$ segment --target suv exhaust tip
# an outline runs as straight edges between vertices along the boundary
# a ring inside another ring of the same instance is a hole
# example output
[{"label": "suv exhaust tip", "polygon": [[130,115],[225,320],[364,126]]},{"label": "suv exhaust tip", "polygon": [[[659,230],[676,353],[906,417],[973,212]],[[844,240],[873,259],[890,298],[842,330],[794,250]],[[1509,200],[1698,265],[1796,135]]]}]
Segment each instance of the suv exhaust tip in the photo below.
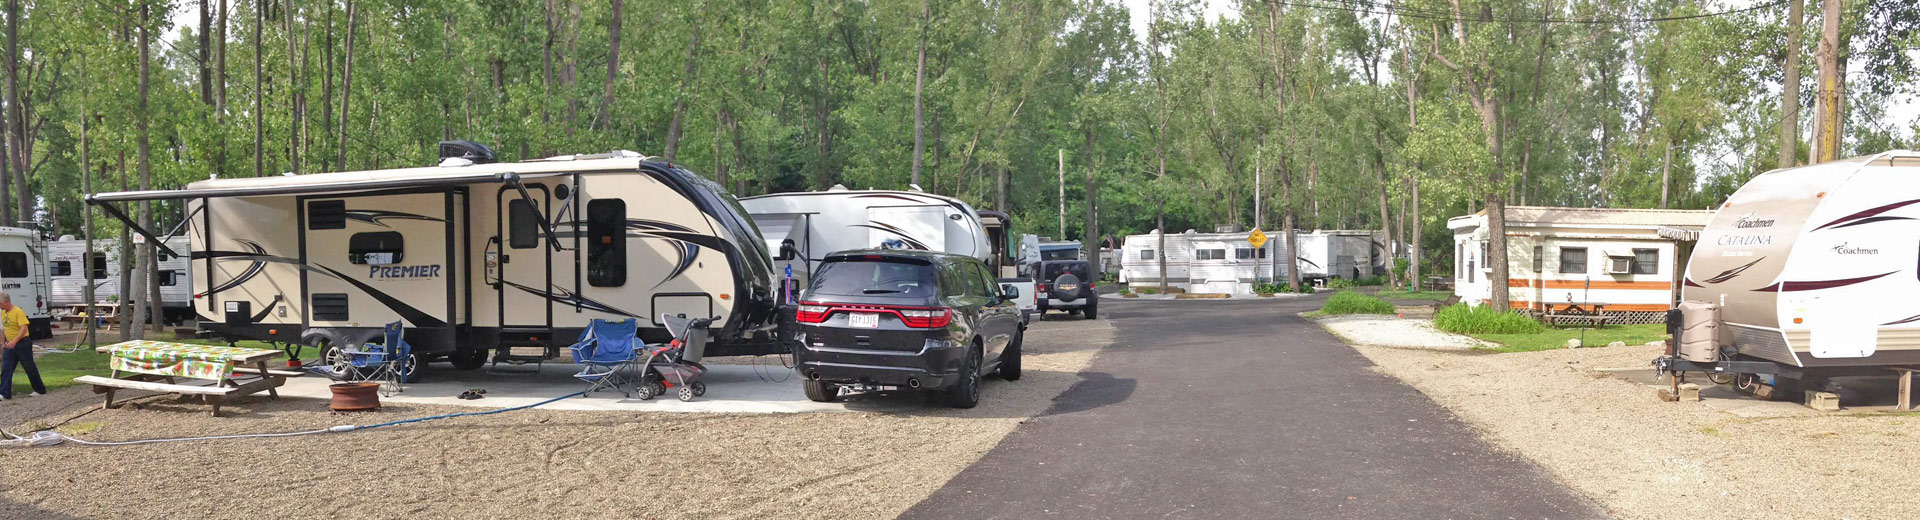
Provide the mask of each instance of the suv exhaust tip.
[{"label": "suv exhaust tip", "polygon": [[908,387],[916,389],[920,387],[920,381],[916,378],[910,378],[907,383]]},{"label": "suv exhaust tip", "polygon": [[820,380],[820,376],[818,372],[811,372],[808,376],[809,380],[818,381]]}]

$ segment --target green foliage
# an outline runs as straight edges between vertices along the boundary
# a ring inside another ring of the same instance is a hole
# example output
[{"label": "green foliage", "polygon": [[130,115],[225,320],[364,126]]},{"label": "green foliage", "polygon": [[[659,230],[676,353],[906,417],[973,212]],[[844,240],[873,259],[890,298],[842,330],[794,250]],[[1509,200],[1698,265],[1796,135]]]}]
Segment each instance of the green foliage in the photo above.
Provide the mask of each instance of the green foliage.
[{"label": "green foliage", "polygon": [[1277,283],[1265,281],[1253,284],[1253,292],[1261,294],[1273,294],[1289,292],[1289,285],[1284,282]]},{"label": "green foliage", "polygon": [[1358,314],[1376,314],[1389,315],[1395,313],[1395,308],[1391,303],[1381,299],[1350,291],[1340,291],[1329,297],[1320,310],[1323,315]]},{"label": "green foliage", "polygon": [[1131,290],[1139,294],[1144,294],[1148,295],[1157,294],[1159,291],[1157,287],[1147,286],[1141,286],[1137,287],[1131,287]]},{"label": "green foliage", "polygon": [[1442,301],[1451,297],[1453,293],[1449,291],[1418,291],[1384,290],[1376,294],[1379,298],[1387,299]]},{"label": "green foliage", "polygon": [[1499,352],[1523,352],[1564,348],[1567,340],[1584,337],[1583,344],[1589,347],[1603,347],[1615,341],[1624,342],[1628,345],[1640,345],[1668,338],[1664,324],[1646,324],[1642,325],[1610,325],[1604,328],[1588,329],[1545,328],[1539,332],[1510,334],[1472,334],[1477,338],[1498,343],[1502,346],[1484,349]]},{"label": "green foliage", "polygon": [[1350,289],[1358,286],[1358,284],[1351,280],[1343,278],[1333,278],[1327,281],[1327,286],[1332,289]]},{"label": "green foliage", "polygon": [[1460,334],[1532,334],[1544,331],[1547,327],[1528,316],[1511,310],[1496,310],[1487,305],[1471,306],[1464,304],[1455,304],[1441,309],[1435,314],[1434,323],[1439,330]]}]

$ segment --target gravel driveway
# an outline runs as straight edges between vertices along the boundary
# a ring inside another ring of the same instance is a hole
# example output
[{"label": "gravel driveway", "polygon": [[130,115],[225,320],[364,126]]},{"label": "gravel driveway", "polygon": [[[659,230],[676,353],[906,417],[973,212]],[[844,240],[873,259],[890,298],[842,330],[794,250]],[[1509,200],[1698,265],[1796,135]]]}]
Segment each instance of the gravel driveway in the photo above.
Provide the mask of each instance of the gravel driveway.
[{"label": "gravel driveway", "polygon": [[[0,451],[0,518],[719,518],[890,518],[914,504],[985,453],[1024,420],[1047,409],[1055,397],[1082,378],[1078,373],[1114,337],[1107,321],[1052,320],[1028,330],[1024,379],[1014,383],[988,378],[979,408],[959,411],[930,405],[901,412],[750,414],[524,411],[341,434],[118,447],[61,446]],[[95,429],[83,437],[102,440],[302,430],[473,409],[399,404],[372,415],[334,415],[317,399],[266,400],[262,395],[226,407],[232,417],[209,418],[203,405],[163,403],[86,413],[67,425]],[[98,404],[91,402],[56,416],[73,415]]]},{"label": "gravel driveway", "polygon": [[1474,348],[1488,344],[1472,337],[1444,332],[1436,329],[1430,320],[1397,318],[1392,316],[1356,314],[1320,317],[1314,320],[1349,344],[1370,346],[1454,350]]}]

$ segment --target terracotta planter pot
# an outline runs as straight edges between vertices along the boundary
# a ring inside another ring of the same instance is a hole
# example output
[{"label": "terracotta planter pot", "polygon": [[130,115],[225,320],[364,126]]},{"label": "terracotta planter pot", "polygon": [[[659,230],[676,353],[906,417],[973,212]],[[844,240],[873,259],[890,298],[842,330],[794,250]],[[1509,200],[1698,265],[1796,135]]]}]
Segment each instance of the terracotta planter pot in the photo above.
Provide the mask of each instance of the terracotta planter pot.
[{"label": "terracotta planter pot", "polygon": [[333,411],[367,411],[376,410],[380,407],[379,396],[379,390],[380,384],[376,382],[353,382],[351,383],[335,383],[330,385],[332,396],[329,406]]}]

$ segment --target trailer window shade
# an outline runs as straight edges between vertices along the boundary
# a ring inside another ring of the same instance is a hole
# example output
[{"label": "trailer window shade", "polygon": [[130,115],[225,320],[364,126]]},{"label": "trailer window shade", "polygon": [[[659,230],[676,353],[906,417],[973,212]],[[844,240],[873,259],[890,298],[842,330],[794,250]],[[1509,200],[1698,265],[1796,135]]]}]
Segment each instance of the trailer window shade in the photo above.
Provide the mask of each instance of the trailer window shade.
[{"label": "trailer window shade", "polygon": [[307,212],[308,230],[342,229],[346,228],[346,212],[344,200],[317,200],[308,202]]},{"label": "trailer window shade", "polygon": [[518,249],[527,249],[539,247],[539,240],[538,217],[532,205],[521,199],[515,199],[508,202],[508,243],[511,248]]},{"label": "trailer window shade", "polygon": [[1588,269],[1587,265],[1588,257],[1586,248],[1560,248],[1560,262],[1559,273],[1586,273]]},{"label": "trailer window shade", "polygon": [[1257,258],[1263,259],[1268,258],[1268,252],[1267,248],[1263,248],[1257,249]]},{"label": "trailer window shade", "polygon": [[158,272],[159,285],[165,287],[175,286],[177,283],[178,272],[171,270],[163,270]]},{"label": "trailer window shade", "polygon": [[49,263],[49,276],[71,276],[72,270],[72,263],[69,261],[54,261]]},{"label": "trailer window shade", "polygon": [[1631,267],[1631,274],[1658,274],[1659,270],[1659,251],[1656,249],[1633,249],[1634,258]]},{"label": "trailer window shade", "polygon": [[1539,273],[1543,271],[1544,267],[1544,247],[1537,245],[1533,247],[1532,268],[1535,273]]},{"label": "trailer window shade", "polygon": [[616,287],[624,285],[627,277],[625,234],[626,205],[622,199],[595,199],[587,203],[587,280],[589,285],[597,287]]},{"label": "trailer window shade", "polygon": [[1253,249],[1249,248],[1237,248],[1235,251],[1235,255],[1236,259],[1250,259],[1254,257]]},{"label": "trailer window shade", "polygon": [[1154,260],[1154,250],[1150,249],[1144,249],[1140,251],[1140,260]]},{"label": "trailer window shade", "polygon": [[367,232],[353,234],[349,240],[349,261],[354,264],[373,265],[386,265],[400,263],[404,257],[404,239],[400,232],[393,231]]},{"label": "trailer window shade", "polygon": [[28,266],[26,254],[21,252],[0,252],[0,277],[9,278],[24,278],[29,276]]},{"label": "trailer window shade", "polygon": [[1197,249],[1195,259],[1200,260],[1225,260],[1225,249]]}]

